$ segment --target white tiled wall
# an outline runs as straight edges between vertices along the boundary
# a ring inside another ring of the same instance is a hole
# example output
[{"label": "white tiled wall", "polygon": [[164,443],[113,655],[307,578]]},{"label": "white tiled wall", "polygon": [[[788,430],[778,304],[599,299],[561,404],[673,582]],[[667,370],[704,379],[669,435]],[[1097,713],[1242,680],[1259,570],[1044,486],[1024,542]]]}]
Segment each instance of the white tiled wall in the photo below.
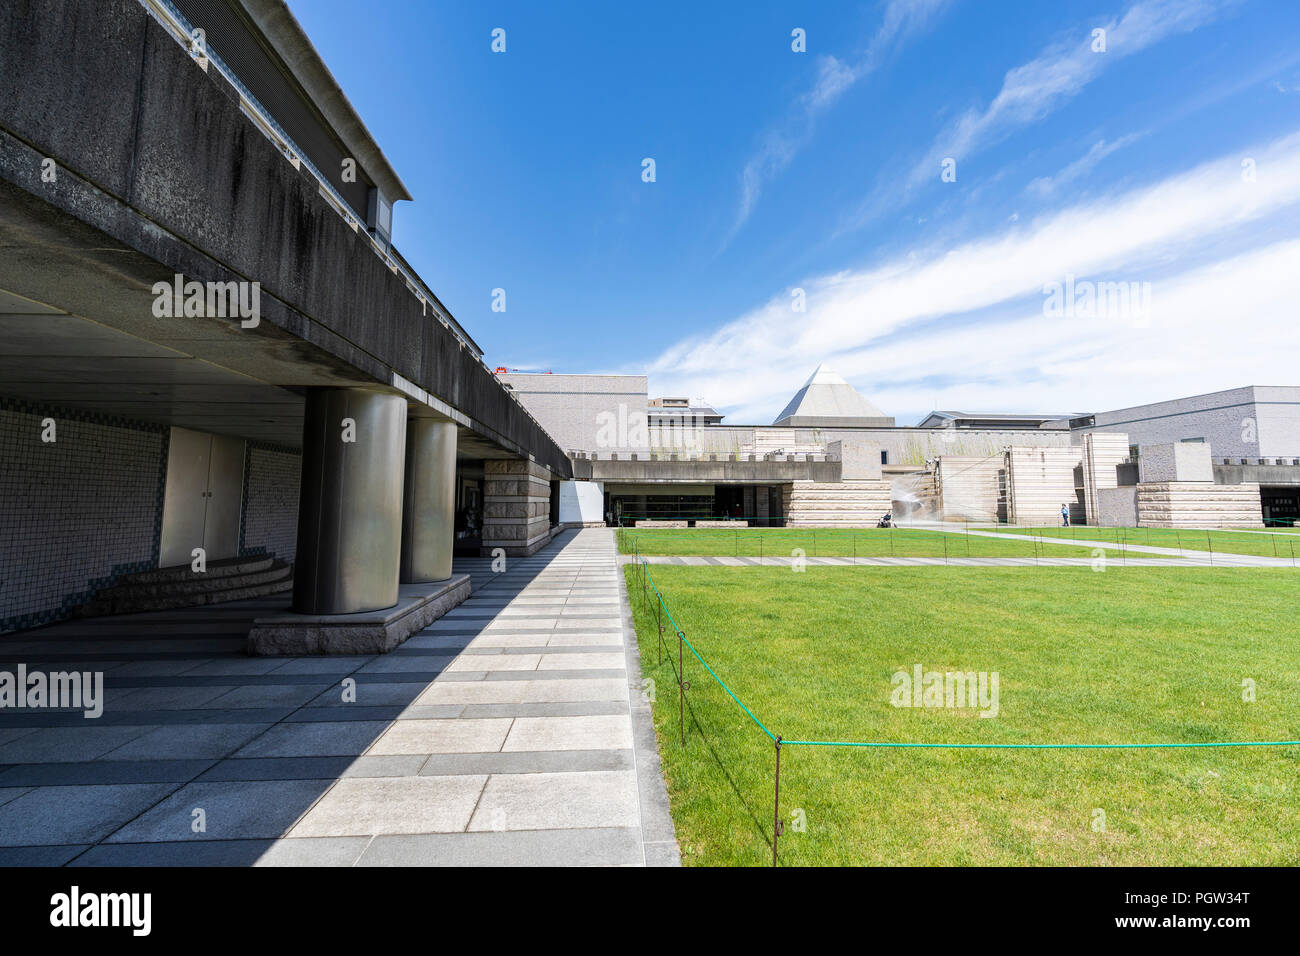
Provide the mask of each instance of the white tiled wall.
[{"label": "white tiled wall", "polygon": [[301,455],[295,451],[249,441],[246,468],[241,554],[272,553],[282,560],[292,562],[295,556],[301,463]]},{"label": "white tiled wall", "polygon": [[[24,403],[0,400],[0,633],[57,620],[117,574],[156,567],[168,438],[166,428],[53,409],[38,409]],[[42,419],[55,419],[55,442],[42,442]]]}]

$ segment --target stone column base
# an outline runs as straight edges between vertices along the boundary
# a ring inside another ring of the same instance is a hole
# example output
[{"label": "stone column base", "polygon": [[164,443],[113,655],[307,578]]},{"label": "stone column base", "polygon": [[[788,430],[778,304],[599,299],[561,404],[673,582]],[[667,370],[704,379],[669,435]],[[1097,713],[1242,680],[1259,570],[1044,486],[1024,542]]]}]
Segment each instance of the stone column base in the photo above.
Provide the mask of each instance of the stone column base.
[{"label": "stone column base", "polygon": [[440,582],[400,585],[397,605],[383,610],[343,614],[313,615],[286,613],[256,619],[247,639],[247,651],[252,656],[367,655],[387,653],[468,598],[471,590],[469,575],[461,574]]}]

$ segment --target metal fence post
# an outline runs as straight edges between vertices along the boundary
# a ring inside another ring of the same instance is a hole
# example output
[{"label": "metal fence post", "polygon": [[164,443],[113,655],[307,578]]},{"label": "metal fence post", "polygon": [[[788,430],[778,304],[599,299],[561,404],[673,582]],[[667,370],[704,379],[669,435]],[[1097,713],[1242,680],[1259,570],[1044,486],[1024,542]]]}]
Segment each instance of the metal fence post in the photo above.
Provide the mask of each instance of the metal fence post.
[{"label": "metal fence post", "polygon": [[774,741],[776,760],[774,794],[774,821],[772,866],[776,868],[778,860],[778,841],[783,829],[783,824],[780,817],[779,802],[781,745],[782,739],[778,734]]},{"label": "metal fence post", "polygon": [[658,664],[662,666],[663,636],[663,630],[662,615],[663,607],[661,599],[657,604],[658,649]]},{"label": "metal fence post", "polygon": [[684,672],[684,632],[678,629],[679,645],[679,658],[678,662],[679,684],[679,719],[681,745],[684,749],[685,742],[684,729],[684,693],[685,689]]}]

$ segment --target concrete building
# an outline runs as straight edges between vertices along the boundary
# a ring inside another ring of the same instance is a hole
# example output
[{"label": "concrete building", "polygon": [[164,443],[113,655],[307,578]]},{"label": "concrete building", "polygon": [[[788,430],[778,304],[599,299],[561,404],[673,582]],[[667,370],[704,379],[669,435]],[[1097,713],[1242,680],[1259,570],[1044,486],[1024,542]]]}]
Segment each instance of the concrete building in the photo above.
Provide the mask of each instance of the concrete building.
[{"label": "concrete building", "polygon": [[558,482],[573,475],[564,449],[483,362],[480,348],[391,244],[392,206],[411,197],[282,0],[15,0],[0,7],[0,430],[0,632],[69,617],[291,593],[293,611],[256,625],[249,644],[255,654],[382,650],[464,598],[469,580],[451,577],[451,549],[526,554],[548,540],[556,523]]},{"label": "concrete building", "polygon": [[[1259,428],[1267,428],[1270,449],[1295,446],[1300,429],[1294,417],[1296,389],[1250,388],[1171,401],[1142,409],[1079,415],[934,411],[915,428],[880,424],[893,421],[834,373],[821,366],[790,400],[773,426],[714,425],[713,419],[669,420],[650,414],[646,444],[623,444],[616,450],[594,440],[574,458],[575,479],[599,484],[606,522],[740,520],[759,525],[856,526],[875,523],[886,511],[901,519],[1057,524],[1064,505],[1072,522],[1161,526],[1240,526],[1291,522],[1299,517],[1300,459],[1213,459],[1209,435],[1229,446],[1242,430],[1258,444]],[[561,523],[591,523],[596,517],[592,494],[582,515],[561,513]],[[1170,428],[1182,444],[1200,450],[1168,452]],[[582,376],[566,376],[566,390],[578,395]],[[1223,434],[1223,409],[1234,415],[1232,436]],[[549,424],[550,411],[540,403],[532,410]],[[597,423],[589,419],[583,427],[592,435]]]},{"label": "concrete building", "polygon": [[1032,427],[1058,429],[1068,429],[1070,420],[1075,415],[1038,415],[978,412],[966,412],[950,410],[935,410],[918,423],[918,428],[930,428],[947,427],[963,429],[1016,428]]},{"label": "concrete building", "polygon": [[[1109,432],[1129,435],[1130,456],[1145,481],[1183,481],[1174,475],[1195,475],[1195,481],[1210,481],[1219,486],[1257,486],[1263,522],[1288,524],[1300,518],[1300,386],[1248,386],[1077,417],[1069,422],[1073,434]],[[1167,449],[1170,444],[1202,446],[1198,449]],[[1159,456],[1159,468],[1147,461],[1151,454]],[[1192,514],[1206,509],[1192,506]]]},{"label": "concrete building", "polygon": [[627,455],[648,453],[647,410],[648,378],[643,375],[606,375],[515,373],[498,372],[497,378],[504,388],[519,399],[532,414],[546,423],[547,429],[567,452],[596,452]]},{"label": "concrete building", "polygon": [[649,400],[647,412],[649,425],[671,427],[701,427],[715,425],[720,425],[725,416],[703,400],[680,397],[658,397]]},{"label": "concrete building", "polygon": [[920,427],[903,427],[828,368],[817,368],[771,425],[727,425],[710,405],[649,397],[645,375],[495,375],[469,334],[391,244],[393,205],[412,198],[282,0],[13,0],[0,8],[0,555],[0,632],[70,617],[291,594],[293,611],[255,626],[250,645],[257,654],[382,650],[464,598],[469,582],[451,576],[451,552],[532,554],[561,527],[640,519],[741,520],[764,524],[863,525],[890,510],[937,519],[1050,521],[1064,503],[1077,520],[1241,524],[1294,520],[1300,472],[1300,387],[1253,387],[1073,418],[936,412]]},{"label": "concrete building", "polygon": [[1135,445],[1175,442],[1204,443],[1213,447],[1215,458],[1224,464],[1255,463],[1262,459],[1300,459],[1300,386],[1275,387],[1247,386],[1239,388],[1076,417],[1069,422],[1075,432],[1122,431],[1130,435]]}]

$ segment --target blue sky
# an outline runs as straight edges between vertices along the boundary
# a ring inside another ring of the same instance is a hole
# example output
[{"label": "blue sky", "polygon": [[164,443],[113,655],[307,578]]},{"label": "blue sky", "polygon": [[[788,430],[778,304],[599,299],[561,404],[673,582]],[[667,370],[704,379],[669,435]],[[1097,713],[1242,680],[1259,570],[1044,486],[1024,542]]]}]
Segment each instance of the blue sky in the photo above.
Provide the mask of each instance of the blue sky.
[{"label": "blue sky", "polygon": [[[290,0],[290,6],[415,198],[395,210],[395,243],[480,344],[490,365],[572,372],[649,372],[652,394],[688,394],[712,401],[735,423],[767,423],[822,360],[905,425],[934,407],[1017,412],[1094,411],[1244,384],[1300,384],[1300,4],[1289,0],[879,0],[856,3],[505,3]],[[1048,291],[1092,283],[1120,283],[1133,294],[1124,306],[1051,314]],[[491,30],[506,30],[506,52],[491,52]],[[506,289],[506,312],[492,312],[492,289]],[[807,53],[791,50],[793,29],[805,30]],[[656,182],[642,181],[642,159],[654,158]]]}]

